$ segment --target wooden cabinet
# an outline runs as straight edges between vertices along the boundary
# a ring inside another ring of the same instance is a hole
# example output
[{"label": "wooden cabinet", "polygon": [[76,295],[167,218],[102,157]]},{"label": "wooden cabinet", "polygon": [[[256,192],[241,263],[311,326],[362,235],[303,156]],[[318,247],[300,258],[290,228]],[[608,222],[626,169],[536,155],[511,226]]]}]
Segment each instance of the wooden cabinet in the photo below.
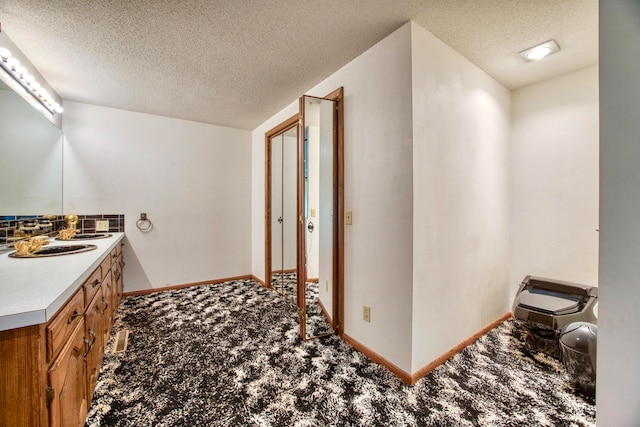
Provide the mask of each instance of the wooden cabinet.
[{"label": "wooden cabinet", "polygon": [[122,299],[123,289],[123,279],[122,275],[124,266],[123,256],[120,247],[117,248],[116,256],[112,265],[112,277],[114,284],[118,300]]},{"label": "wooden cabinet", "polygon": [[84,318],[76,327],[60,353],[52,364],[48,371],[48,384],[45,392],[49,411],[49,426],[80,426],[84,424],[88,409],[87,386],[87,379],[85,361],[86,342]]},{"label": "wooden cabinet", "polygon": [[78,324],[81,322],[85,311],[85,307],[82,289],[80,289],[70,299],[58,312],[46,326],[47,352],[47,361],[52,360],[62,347]]},{"label": "wooden cabinet", "polygon": [[88,278],[47,323],[4,331],[0,331],[0,426],[83,426],[98,377],[107,342],[122,293],[122,243],[119,243],[101,262]]},{"label": "wooden cabinet", "polygon": [[106,316],[104,316],[104,302],[102,289],[100,288],[87,308],[85,314],[85,336],[88,341],[87,346],[90,346],[87,351],[86,361],[87,369],[87,392],[90,399],[93,394],[98,377],[105,349],[105,331],[110,330],[110,326],[107,322]]},{"label": "wooden cabinet", "polygon": [[[102,295],[103,311],[103,315],[105,316],[106,322],[109,328],[112,324],[114,319],[115,311],[118,303],[114,288],[112,279],[111,270],[109,269],[106,274],[102,284],[103,296]],[[109,334],[109,330],[105,330],[105,339],[108,339]]]},{"label": "wooden cabinet", "polygon": [[37,325],[14,329],[0,332],[0,426],[46,426],[48,422],[48,413],[46,409],[45,392],[47,383],[46,370],[40,369],[46,349],[45,342],[45,324]]}]

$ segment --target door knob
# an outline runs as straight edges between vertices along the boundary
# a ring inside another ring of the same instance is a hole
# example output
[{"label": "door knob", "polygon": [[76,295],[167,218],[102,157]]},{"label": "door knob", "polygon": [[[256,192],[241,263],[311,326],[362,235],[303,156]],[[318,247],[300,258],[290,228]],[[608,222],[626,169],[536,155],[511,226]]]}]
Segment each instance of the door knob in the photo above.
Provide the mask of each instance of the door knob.
[{"label": "door knob", "polygon": [[283,223],[283,218],[280,216],[277,221],[281,224]]},{"label": "door knob", "polygon": [[315,227],[314,226],[313,222],[310,221],[308,224],[307,228],[310,233],[312,233],[313,232]]}]

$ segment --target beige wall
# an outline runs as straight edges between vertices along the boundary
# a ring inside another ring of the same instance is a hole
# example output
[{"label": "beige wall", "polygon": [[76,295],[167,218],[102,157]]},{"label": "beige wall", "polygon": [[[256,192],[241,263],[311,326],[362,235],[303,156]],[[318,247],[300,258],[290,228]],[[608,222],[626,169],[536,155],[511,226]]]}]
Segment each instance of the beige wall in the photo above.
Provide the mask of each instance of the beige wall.
[{"label": "beige wall", "polygon": [[[250,132],[241,130],[72,102],[65,102],[64,201],[64,213],[125,213],[127,247],[125,251],[126,271],[125,291],[154,288],[248,274],[251,269],[251,242],[250,199],[251,190],[250,145]],[[134,226],[141,212],[147,212],[155,227],[150,233],[142,233]]]},{"label": "beige wall", "polygon": [[509,311],[508,267],[509,263],[509,156],[510,94],[508,90],[420,26],[412,23],[413,139],[413,346],[412,371],[415,372]]},{"label": "beige wall", "polygon": [[598,110],[598,66],[593,66],[514,91],[512,97],[511,188],[511,286],[514,295],[520,281],[528,274],[592,285],[598,285],[598,184],[599,139]]}]

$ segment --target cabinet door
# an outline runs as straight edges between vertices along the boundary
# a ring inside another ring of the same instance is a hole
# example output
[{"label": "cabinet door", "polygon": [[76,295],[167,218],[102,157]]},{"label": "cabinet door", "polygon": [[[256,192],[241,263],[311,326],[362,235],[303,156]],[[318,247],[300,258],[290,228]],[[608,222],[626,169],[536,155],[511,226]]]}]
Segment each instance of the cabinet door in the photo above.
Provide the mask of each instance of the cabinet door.
[{"label": "cabinet door", "polygon": [[84,357],[85,349],[84,332],[86,327],[83,319],[74,330],[69,339],[51,366],[48,372],[49,395],[50,399],[49,406],[50,426],[79,426],[84,425],[88,409],[87,390],[86,385],[87,378]]},{"label": "cabinet door", "polygon": [[[122,297],[123,291],[123,275],[122,277],[124,263],[122,254],[120,254],[112,265],[112,277],[114,284],[117,296],[116,305],[120,303]],[[114,313],[117,313],[117,306],[114,309]]]},{"label": "cabinet door", "polygon": [[104,353],[105,346],[104,337],[104,328],[109,326],[105,324],[106,320],[103,314],[102,289],[100,288],[95,295],[85,314],[85,337],[92,343],[91,346],[87,351],[86,361],[87,373],[87,385],[88,397],[91,398],[97,381]]},{"label": "cabinet door", "polygon": [[103,324],[103,341],[106,345],[108,341],[111,328],[114,318],[114,307],[117,303],[117,297],[112,279],[111,271],[109,271],[104,278],[102,284],[102,295],[101,302],[102,300]]}]

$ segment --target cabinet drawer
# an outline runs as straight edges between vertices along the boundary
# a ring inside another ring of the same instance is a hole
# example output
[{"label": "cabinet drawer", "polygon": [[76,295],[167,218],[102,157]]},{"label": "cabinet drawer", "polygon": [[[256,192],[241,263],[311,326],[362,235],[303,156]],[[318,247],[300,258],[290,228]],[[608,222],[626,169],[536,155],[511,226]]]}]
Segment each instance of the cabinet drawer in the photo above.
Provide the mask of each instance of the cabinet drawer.
[{"label": "cabinet drawer", "polygon": [[105,258],[101,263],[100,267],[102,270],[102,279],[103,281],[106,275],[110,270],[111,268],[111,254],[110,254],[105,257]]},{"label": "cabinet drawer", "polygon": [[80,288],[46,326],[47,361],[51,361],[60,350],[67,340],[76,326],[83,320],[83,315],[85,310],[84,299],[84,294]]},{"label": "cabinet drawer", "polygon": [[118,247],[115,247],[110,253],[110,257],[112,261],[112,264],[117,259],[118,255]]},{"label": "cabinet drawer", "polygon": [[103,314],[105,305],[103,299],[101,288],[100,288],[94,299],[89,305],[85,314],[85,325],[86,331],[85,335],[91,345],[87,349],[86,359],[87,371],[87,388],[89,397],[93,396],[94,389],[97,382],[104,353],[104,331],[106,327],[108,331],[111,326],[106,324],[104,315]]},{"label": "cabinet drawer", "polygon": [[123,253],[122,252],[123,243],[120,243],[112,250],[115,251],[116,255],[119,256]]},{"label": "cabinet drawer", "polygon": [[[115,275],[116,272],[122,272],[123,264],[123,257],[121,253],[113,262],[111,267],[112,271]],[[114,277],[114,280],[116,280],[116,277]]]},{"label": "cabinet drawer", "polygon": [[109,327],[105,329],[105,334],[104,338],[105,342],[108,341],[110,328],[113,323],[114,314],[118,304],[116,291],[110,273],[103,282],[102,287],[102,296],[105,319],[106,324]]},{"label": "cabinet drawer", "polygon": [[99,266],[90,277],[85,282],[83,286],[84,292],[84,300],[86,305],[88,306],[97,292],[100,287],[102,280],[102,270]]}]

